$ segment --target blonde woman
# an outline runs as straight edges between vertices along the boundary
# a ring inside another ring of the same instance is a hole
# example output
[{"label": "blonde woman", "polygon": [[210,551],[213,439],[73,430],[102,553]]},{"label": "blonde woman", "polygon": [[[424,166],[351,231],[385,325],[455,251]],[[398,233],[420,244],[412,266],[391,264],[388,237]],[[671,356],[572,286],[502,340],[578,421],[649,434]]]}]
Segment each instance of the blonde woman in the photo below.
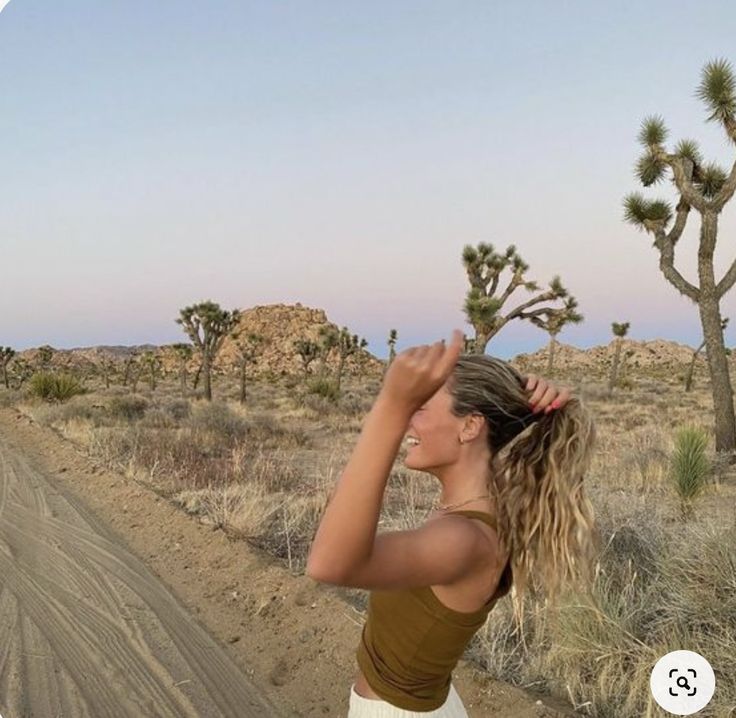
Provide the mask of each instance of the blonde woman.
[{"label": "blonde woman", "polygon": [[[566,578],[589,578],[595,547],[592,507],[581,491],[595,436],[592,418],[576,398],[533,375],[523,378],[510,364],[487,355],[461,355],[463,335],[456,329],[449,347],[443,342],[407,349],[393,360],[350,458],[331,495],[311,547],[306,572],[317,581],[370,590],[368,614],[357,652],[358,673],[350,691],[348,718],[468,718],[463,704],[452,683],[452,672],[474,633],[482,626],[497,600],[510,591],[513,579],[515,616],[520,623],[523,591],[535,567],[552,600]],[[406,467],[430,473],[440,481],[440,497],[429,517],[418,529],[376,533],[385,487],[400,445],[407,441]],[[511,446],[502,460],[498,452]]]}]

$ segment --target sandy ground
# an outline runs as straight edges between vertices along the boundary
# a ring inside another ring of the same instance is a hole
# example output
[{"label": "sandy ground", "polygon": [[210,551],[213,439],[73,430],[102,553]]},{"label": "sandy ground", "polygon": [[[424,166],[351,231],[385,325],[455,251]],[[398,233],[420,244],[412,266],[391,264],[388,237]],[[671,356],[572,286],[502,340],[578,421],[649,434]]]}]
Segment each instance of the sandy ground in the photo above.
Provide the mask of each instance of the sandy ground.
[{"label": "sandy ground", "polygon": [[[233,541],[220,530],[202,524],[136,482],[98,467],[70,442],[11,409],[0,409],[0,713],[6,718],[144,716],[280,716],[347,716],[349,690],[356,673],[355,652],[364,617],[339,595],[339,589],[293,574],[243,541]],[[471,717],[556,718],[573,714],[569,706],[493,681],[463,660],[452,677]]]}]

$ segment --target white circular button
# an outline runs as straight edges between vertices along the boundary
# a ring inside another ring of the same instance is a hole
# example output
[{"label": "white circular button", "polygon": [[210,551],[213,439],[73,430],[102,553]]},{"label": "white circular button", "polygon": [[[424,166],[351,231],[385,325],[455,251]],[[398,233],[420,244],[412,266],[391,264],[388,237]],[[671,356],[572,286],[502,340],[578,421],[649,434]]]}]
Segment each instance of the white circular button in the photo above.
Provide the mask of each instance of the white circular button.
[{"label": "white circular button", "polygon": [[670,713],[681,716],[693,714],[705,707],[710,702],[715,690],[715,675],[709,662],[698,653],[687,650],[677,650],[669,653],[658,660],[653,669],[650,678],[650,688],[653,696],[659,706]]}]

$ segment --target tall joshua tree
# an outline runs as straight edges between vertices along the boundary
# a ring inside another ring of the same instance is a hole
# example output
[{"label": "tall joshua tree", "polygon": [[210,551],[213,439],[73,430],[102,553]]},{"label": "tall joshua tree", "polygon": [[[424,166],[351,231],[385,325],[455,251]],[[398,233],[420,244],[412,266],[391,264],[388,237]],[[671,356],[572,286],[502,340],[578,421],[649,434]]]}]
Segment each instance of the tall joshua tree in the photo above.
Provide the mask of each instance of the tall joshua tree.
[{"label": "tall joshua tree", "polygon": [[622,340],[627,334],[630,324],[629,322],[621,323],[612,322],[612,331],[616,337],[615,344],[615,349],[614,356],[609,377],[608,390],[608,395],[610,396],[617,381],[620,357],[622,345]]},{"label": "tall joshua tree", "polygon": [[565,307],[561,309],[552,309],[546,312],[545,316],[535,316],[530,318],[530,322],[549,333],[550,337],[548,354],[547,375],[551,374],[553,370],[554,349],[557,342],[556,338],[567,323],[579,323],[584,320],[584,316],[576,312],[577,302],[574,297],[568,297],[565,302]]},{"label": "tall joshua tree", "polygon": [[9,388],[9,381],[7,368],[10,361],[12,360],[16,353],[10,346],[6,347],[0,346],[0,366],[2,369],[3,382],[6,389]]},{"label": "tall joshua tree", "polygon": [[[503,306],[517,287],[522,286],[528,291],[537,292],[540,288],[536,281],[526,281],[523,276],[529,267],[517,252],[514,244],[508,247],[505,254],[498,254],[491,244],[479,243],[476,248],[466,244],[463,250],[462,257],[471,287],[467,293],[464,308],[468,321],[475,328],[474,353],[484,353],[489,340],[498,333],[505,324],[514,319],[530,319],[544,314],[554,307],[547,306],[531,311],[525,311],[535,305],[569,296],[568,292],[562,285],[558,276],[553,277],[548,290],[521,304],[504,316],[499,313]],[[496,295],[501,273],[507,266],[511,267],[512,275],[508,285],[500,295]]]},{"label": "tall joshua tree", "polygon": [[179,361],[179,371],[180,389],[182,397],[186,397],[187,385],[187,370],[188,364],[193,355],[193,348],[191,344],[181,343],[176,343],[172,345],[172,347],[176,354]]},{"label": "tall joshua tree", "polygon": [[[721,323],[720,300],[736,281],[736,261],[732,264],[724,276],[716,284],[714,273],[714,254],[717,238],[719,215],[736,190],[736,162],[728,173],[715,163],[705,164],[695,141],[687,139],[679,142],[671,153],[664,146],[668,132],[661,116],[650,116],[643,121],[638,138],[643,147],[643,153],[636,165],[636,173],[643,186],[650,186],[670,175],[676,191],[676,202],[674,219],[671,205],[665,200],[647,200],[639,193],[629,194],[624,201],[626,220],[651,234],[660,256],[659,266],[666,279],[681,293],[698,306],[705,344],[711,381],[715,420],[715,452],[728,452],[730,461],[736,460],[736,426],[731,385]],[[736,78],[729,62],[720,59],[705,64],[697,92],[709,112],[708,121],[717,121],[732,142],[736,143]],[[692,284],[680,274],[674,266],[675,244],[680,239],[692,208],[700,215],[700,232],[698,256],[698,287]]]},{"label": "tall joshua tree", "polygon": [[313,361],[319,357],[320,347],[317,343],[309,339],[298,339],[293,342],[294,349],[299,355],[301,359],[304,372],[304,378],[307,379],[310,365]]},{"label": "tall joshua tree", "polygon": [[255,361],[263,344],[267,342],[266,337],[253,332],[249,332],[244,335],[240,332],[234,332],[232,336],[238,352],[240,376],[240,395],[239,399],[241,404],[246,403],[246,381],[247,365]]},{"label": "tall joshua tree", "polygon": [[339,361],[337,375],[337,391],[340,392],[341,380],[345,362],[347,357],[363,349],[367,346],[367,340],[364,338],[359,338],[357,334],[351,335],[347,327],[343,327],[339,332],[337,346],[339,354]]},{"label": "tall joshua tree", "polygon": [[[706,343],[704,339],[694,352],[689,366],[685,381],[685,392],[689,392],[692,387],[694,368],[698,355],[705,346]],[[721,328],[724,332],[730,318],[726,317],[721,319]]]},{"label": "tall joshua tree", "polygon": [[211,301],[206,301],[180,309],[180,317],[175,320],[180,324],[201,356],[205,399],[211,402],[212,398],[211,383],[211,369],[215,358],[228,334],[232,332],[237,325],[240,317],[240,312],[236,308],[231,311],[223,310],[218,304]]}]

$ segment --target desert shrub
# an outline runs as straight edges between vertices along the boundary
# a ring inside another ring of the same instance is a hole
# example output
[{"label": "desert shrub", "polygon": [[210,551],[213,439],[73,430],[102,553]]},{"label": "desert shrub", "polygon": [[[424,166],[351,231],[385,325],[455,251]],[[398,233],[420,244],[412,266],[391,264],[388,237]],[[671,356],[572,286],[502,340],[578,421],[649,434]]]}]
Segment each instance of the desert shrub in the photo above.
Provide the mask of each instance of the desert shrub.
[{"label": "desert shrub", "polygon": [[339,397],[339,393],[335,382],[324,377],[318,377],[307,381],[307,392],[326,398],[334,403]]},{"label": "desert shrub", "polygon": [[61,404],[43,405],[33,409],[32,413],[35,420],[41,425],[50,426],[56,424],[64,424],[75,421],[86,421],[95,425],[99,424],[100,416],[99,411],[89,401],[85,401],[83,397],[73,397],[70,401]]},{"label": "desert shrub", "polygon": [[145,427],[158,428],[172,428],[176,426],[176,421],[169,413],[160,408],[153,408],[146,411],[145,414],[141,420],[141,425]]},{"label": "desert shrub", "polygon": [[162,408],[167,413],[176,421],[181,421],[188,418],[191,413],[191,406],[188,400],[184,399],[175,399],[164,403]]},{"label": "desert shrub", "polygon": [[215,438],[221,438],[231,443],[244,437],[248,429],[248,424],[244,418],[235,412],[226,404],[219,402],[200,402],[193,407],[189,420],[189,424],[191,428],[209,433]]},{"label": "desert shrub", "polygon": [[132,395],[114,396],[108,406],[107,413],[113,418],[131,421],[141,419],[149,406],[149,402],[143,396]]},{"label": "desert shrub", "polygon": [[353,416],[362,416],[368,413],[372,406],[374,401],[374,396],[366,397],[364,394],[351,391],[346,393],[340,397],[338,404],[340,410],[344,413]]},{"label": "desert shrub", "polygon": [[30,394],[45,401],[54,402],[61,402],[66,401],[73,396],[84,393],[85,390],[79,382],[73,375],[65,373],[37,372],[30,378],[28,390]]},{"label": "desert shrub", "polygon": [[247,428],[247,439],[265,448],[272,448],[288,446],[304,447],[312,444],[309,432],[299,426],[290,426],[268,414],[261,414],[250,418]]},{"label": "desert shrub", "polygon": [[309,409],[318,416],[323,416],[332,413],[335,408],[334,403],[328,399],[317,394],[307,393],[301,393],[296,396],[296,401],[299,406]]}]

